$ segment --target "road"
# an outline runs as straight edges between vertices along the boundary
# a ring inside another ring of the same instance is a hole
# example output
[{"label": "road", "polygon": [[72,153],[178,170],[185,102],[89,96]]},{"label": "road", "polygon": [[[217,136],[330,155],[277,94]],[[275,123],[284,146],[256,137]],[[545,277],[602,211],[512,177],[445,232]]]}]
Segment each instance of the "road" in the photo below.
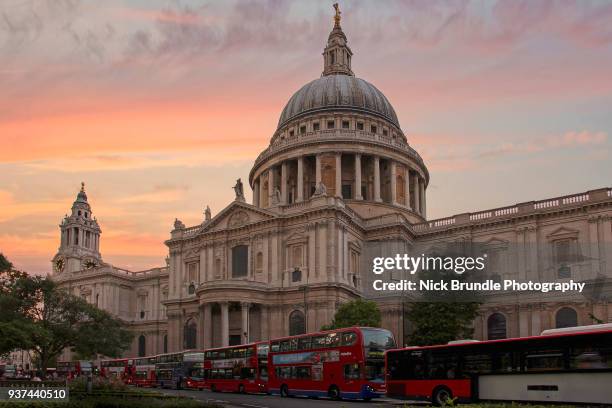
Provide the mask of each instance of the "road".
[{"label": "road", "polygon": [[[218,404],[228,407],[255,408],[285,408],[289,405],[293,408],[337,408],[339,402],[322,398],[316,399],[297,397],[288,399],[277,396],[263,395],[228,393],[215,393],[205,390],[201,391],[189,390],[160,390],[168,394],[192,397],[199,400]],[[362,401],[344,400],[340,402],[343,408],[392,408],[397,405],[403,406],[407,401],[400,401],[383,398],[367,402]]]}]

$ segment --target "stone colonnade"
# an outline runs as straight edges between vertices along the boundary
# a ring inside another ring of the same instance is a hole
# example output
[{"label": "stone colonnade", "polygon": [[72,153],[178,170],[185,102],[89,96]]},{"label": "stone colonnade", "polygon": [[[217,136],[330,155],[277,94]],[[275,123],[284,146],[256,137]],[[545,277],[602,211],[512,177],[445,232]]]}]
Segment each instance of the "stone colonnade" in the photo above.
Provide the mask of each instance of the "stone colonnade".
[{"label": "stone colonnade", "polygon": [[358,153],[349,153],[333,152],[299,156],[270,167],[259,175],[253,182],[253,204],[261,208],[298,203],[312,196],[321,181],[326,186],[327,194],[347,199],[383,202],[408,208],[426,218],[426,181],[421,172],[404,163],[376,155],[365,155]]}]

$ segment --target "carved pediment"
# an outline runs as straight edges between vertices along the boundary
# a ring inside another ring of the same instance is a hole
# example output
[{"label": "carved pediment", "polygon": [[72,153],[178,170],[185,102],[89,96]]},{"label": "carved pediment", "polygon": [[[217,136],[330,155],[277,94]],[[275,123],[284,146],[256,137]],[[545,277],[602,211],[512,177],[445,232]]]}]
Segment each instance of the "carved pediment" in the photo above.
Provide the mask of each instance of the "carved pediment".
[{"label": "carved pediment", "polygon": [[555,230],[551,233],[547,235],[547,238],[552,241],[553,240],[572,238],[577,239],[579,234],[578,230],[568,228],[564,226],[562,226]]},{"label": "carved pediment", "polygon": [[489,249],[506,249],[508,246],[509,242],[506,240],[501,239],[496,237],[493,237],[489,239],[480,243],[481,246],[486,248]]},{"label": "carved pediment", "polygon": [[238,228],[253,223],[269,219],[273,219],[274,215],[271,213],[246,203],[236,201],[232,203],[218,214],[204,227],[203,232],[216,231],[227,229]]}]

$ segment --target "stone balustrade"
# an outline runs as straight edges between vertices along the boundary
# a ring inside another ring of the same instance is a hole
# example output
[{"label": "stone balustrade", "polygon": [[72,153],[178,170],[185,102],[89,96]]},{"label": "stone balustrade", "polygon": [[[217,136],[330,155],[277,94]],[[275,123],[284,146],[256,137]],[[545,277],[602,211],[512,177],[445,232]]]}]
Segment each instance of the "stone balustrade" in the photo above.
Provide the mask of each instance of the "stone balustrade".
[{"label": "stone balustrade", "polygon": [[313,131],[300,134],[280,140],[271,145],[259,155],[255,161],[254,168],[273,155],[288,148],[293,147],[297,145],[302,146],[311,143],[317,143],[329,141],[369,142],[397,149],[408,155],[420,164],[424,165],[421,157],[416,150],[400,139],[359,130],[339,129],[327,129],[325,130]]},{"label": "stone balustrade", "polygon": [[491,220],[505,218],[515,215],[526,215],[543,211],[548,211],[557,208],[571,207],[577,205],[605,200],[612,198],[612,189],[607,188],[566,196],[558,197],[544,200],[521,203],[511,206],[481,211],[473,213],[458,214],[453,216],[429,221],[412,225],[413,232],[424,232],[446,228],[457,225],[478,222],[485,220]]}]

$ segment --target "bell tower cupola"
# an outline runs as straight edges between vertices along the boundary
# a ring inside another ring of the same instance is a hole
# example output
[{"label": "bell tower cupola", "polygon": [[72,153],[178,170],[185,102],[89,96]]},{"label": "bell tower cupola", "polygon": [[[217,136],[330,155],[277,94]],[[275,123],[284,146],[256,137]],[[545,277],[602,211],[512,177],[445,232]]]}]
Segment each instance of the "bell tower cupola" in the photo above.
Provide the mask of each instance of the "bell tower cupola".
[{"label": "bell tower cupola", "polygon": [[353,53],[347,44],[347,38],[342,29],[340,24],[341,16],[341,12],[337,3],[336,2],[333,6],[335,10],[334,21],[334,26],[328,37],[328,41],[323,53],[324,61],[324,68],[322,76],[334,75],[337,74],[355,76],[351,69],[351,61]]},{"label": "bell tower cupola", "polygon": [[65,216],[59,226],[61,231],[60,246],[58,252],[52,261],[53,270],[57,274],[67,271],[71,272],[76,270],[89,269],[100,265],[101,259],[99,248],[101,230],[96,219],[92,214],[91,207],[88,201],[84,183],[81,183],[81,188],[71,208],[71,214]]}]

